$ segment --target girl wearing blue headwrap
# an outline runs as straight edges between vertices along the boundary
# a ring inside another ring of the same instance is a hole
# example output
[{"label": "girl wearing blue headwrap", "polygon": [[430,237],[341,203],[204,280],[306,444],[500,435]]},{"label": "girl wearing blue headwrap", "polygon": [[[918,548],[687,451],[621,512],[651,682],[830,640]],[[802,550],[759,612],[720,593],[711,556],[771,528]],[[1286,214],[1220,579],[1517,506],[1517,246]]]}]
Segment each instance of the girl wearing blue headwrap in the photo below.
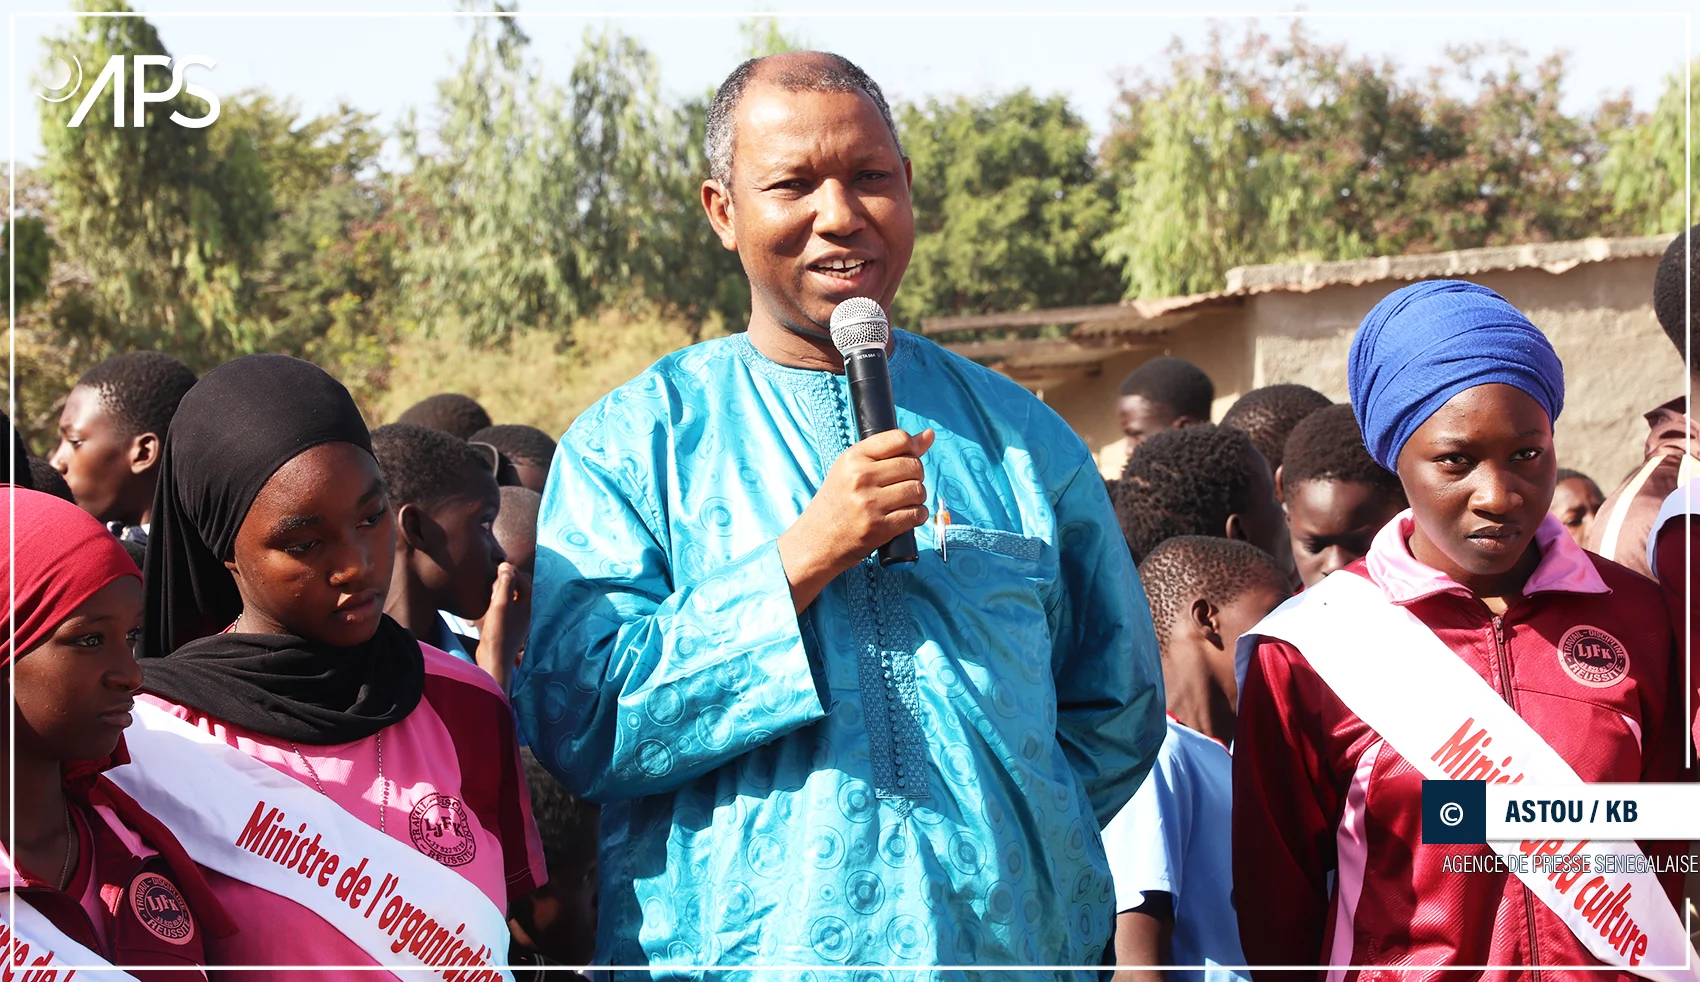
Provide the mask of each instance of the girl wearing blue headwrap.
[{"label": "girl wearing blue headwrap", "polygon": [[[1470,282],[1434,281],[1403,287],[1375,305],[1353,339],[1348,372],[1352,406],[1370,456],[1397,475],[1411,505],[1380,531],[1367,556],[1308,589],[1247,635],[1234,758],[1234,883],[1244,951],[1251,965],[1507,966],[1622,966],[1627,973],[1662,979],[1649,953],[1688,945],[1672,909],[1654,907],[1614,917],[1553,900],[1550,881],[1528,882],[1487,846],[1424,844],[1422,781],[1427,778],[1508,782],[1568,770],[1585,782],[1660,781],[1677,777],[1683,728],[1669,630],[1659,616],[1661,597],[1649,581],[1578,547],[1548,509],[1557,478],[1552,428],[1565,397],[1562,366],[1547,338],[1503,297]],[[1634,884],[1638,904],[1675,902],[1679,881]],[[1491,872],[1459,875],[1460,861]]]}]

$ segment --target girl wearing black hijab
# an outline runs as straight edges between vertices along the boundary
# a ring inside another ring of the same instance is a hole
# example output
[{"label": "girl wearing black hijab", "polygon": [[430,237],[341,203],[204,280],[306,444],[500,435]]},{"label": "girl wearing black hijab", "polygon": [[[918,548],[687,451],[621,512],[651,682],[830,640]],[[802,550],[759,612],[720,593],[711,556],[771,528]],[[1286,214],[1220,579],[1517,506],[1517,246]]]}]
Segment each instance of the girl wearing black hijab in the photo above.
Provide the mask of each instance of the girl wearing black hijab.
[{"label": "girl wearing black hijab", "polygon": [[[318,367],[286,356],[256,354],[210,371],[184,398],[166,441],[147,564],[147,616],[142,645],[144,682],[137,728],[205,751],[176,770],[128,775],[126,788],[189,831],[184,844],[244,929],[223,948],[209,944],[214,965],[478,965],[500,962],[507,951],[504,910],[543,881],[541,851],[526,795],[511,711],[499,689],[479,670],[420,642],[382,612],[394,555],[394,524],[366,426],[346,389]],[[269,978],[297,977],[283,968]],[[326,976],[302,970],[302,981]]]}]

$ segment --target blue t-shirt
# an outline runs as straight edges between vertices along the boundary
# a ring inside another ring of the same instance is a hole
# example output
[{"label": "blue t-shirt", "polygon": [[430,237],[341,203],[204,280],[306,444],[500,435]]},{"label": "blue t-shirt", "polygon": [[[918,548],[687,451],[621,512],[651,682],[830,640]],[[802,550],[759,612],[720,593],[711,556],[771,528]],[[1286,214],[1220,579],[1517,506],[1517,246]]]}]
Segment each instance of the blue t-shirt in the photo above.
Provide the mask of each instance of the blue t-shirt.
[{"label": "blue t-shirt", "polygon": [[[1136,793],[1104,829],[1103,837],[1114,882],[1118,915],[1142,905],[1146,891],[1171,894],[1174,913],[1171,964],[1212,967],[1203,974],[1203,982],[1248,982],[1249,975],[1212,966],[1245,965],[1231,896],[1232,882],[1231,851],[1232,760],[1227,750],[1217,742],[1170,719],[1154,768]],[[1170,977],[1200,982],[1199,973],[1181,972]]]}]

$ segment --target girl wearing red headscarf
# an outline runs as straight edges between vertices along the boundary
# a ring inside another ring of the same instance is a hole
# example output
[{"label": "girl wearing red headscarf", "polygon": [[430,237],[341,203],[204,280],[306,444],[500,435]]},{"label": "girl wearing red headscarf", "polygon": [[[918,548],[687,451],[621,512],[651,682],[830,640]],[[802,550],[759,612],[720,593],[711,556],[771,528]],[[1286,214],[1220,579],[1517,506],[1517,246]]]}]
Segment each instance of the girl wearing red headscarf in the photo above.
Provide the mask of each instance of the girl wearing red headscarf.
[{"label": "girl wearing red headscarf", "polygon": [[[177,840],[102,773],[128,760],[122,737],[142,674],[132,652],[142,625],[143,593],[140,573],[115,537],[77,506],[43,493],[13,488],[10,511],[0,496],[0,520],[14,549],[0,549],[0,582],[16,577],[11,631],[0,644],[0,668],[12,668],[0,681],[9,690],[16,729],[0,727],[11,771],[0,790],[0,816],[15,808],[15,827],[0,821],[0,862],[6,895],[0,897],[0,948],[13,966],[45,969],[99,964],[165,966],[131,973],[139,979],[204,980],[204,938],[232,935],[235,929]],[[124,972],[82,972],[100,978],[125,978]]]}]

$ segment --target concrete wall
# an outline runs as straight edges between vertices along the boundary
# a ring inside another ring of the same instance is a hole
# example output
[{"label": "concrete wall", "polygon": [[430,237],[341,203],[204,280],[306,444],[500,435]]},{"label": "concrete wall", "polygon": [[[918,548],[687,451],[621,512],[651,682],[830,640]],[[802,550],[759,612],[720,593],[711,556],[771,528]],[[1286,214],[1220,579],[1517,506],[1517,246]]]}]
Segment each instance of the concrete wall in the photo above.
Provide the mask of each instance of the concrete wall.
[{"label": "concrete wall", "polygon": [[[1651,285],[1657,258],[1635,258],[1583,264],[1559,275],[1536,269],[1503,271],[1468,277],[1504,295],[1547,333],[1566,368],[1566,405],[1555,434],[1560,464],[1589,473],[1608,492],[1641,460],[1646,428],[1642,414],[1683,391],[1683,363],[1658,326],[1651,309]],[[1291,381],[1308,385],[1339,401],[1346,400],[1346,359],[1353,331],[1371,306],[1401,284],[1383,282],[1362,286],[1331,286],[1308,293],[1271,293],[1251,296],[1245,309],[1246,329],[1256,337],[1254,386]]]},{"label": "concrete wall", "polygon": [[[1646,427],[1641,415],[1683,392],[1684,364],[1658,326],[1651,308],[1651,288],[1657,257],[1585,262],[1557,275],[1535,267],[1467,277],[1503,294],[1548,334],[1566,367],[1567,398],[1555,435],[1560,465],[1588,472],[1608,494],[1641,459]],[[1113,414],[1121,378],[1146,360],[1164,353],[1192,360],[1212,376],[1217,392],[1215,419],[1248,389],[1283,382],[1303,383],[1339,401],[1347,401],[1346,366],[1350,340],[1363,316],[1402,281],[1381,281],[1362,286],[1334,285],[1307,292],[1270,292],[1247,297],[1244,307],[1215,309],[1153,341],[1165,347],[1108,358],[1098,375],[1049,390],[1042,395],[1096,451],[1121,438]]]},{"label": "concrete wall", "polygon": [[1120,354],[1105,360],[1098,375],[1042,391],[1043,400],[1065,418],[1094,452],[1122,437],[1114,413],[1122,378],[1146,361],[1164,354],[1184,358],[1199,366],[1211,377],[1217,391],[1212,416],[1219,419],[1229,406],[1253,385],[1254,344],[1246,329],[1241,307],[1208,312],[1171,333],[1152,338],[1151,343],[1162,347]]}]

